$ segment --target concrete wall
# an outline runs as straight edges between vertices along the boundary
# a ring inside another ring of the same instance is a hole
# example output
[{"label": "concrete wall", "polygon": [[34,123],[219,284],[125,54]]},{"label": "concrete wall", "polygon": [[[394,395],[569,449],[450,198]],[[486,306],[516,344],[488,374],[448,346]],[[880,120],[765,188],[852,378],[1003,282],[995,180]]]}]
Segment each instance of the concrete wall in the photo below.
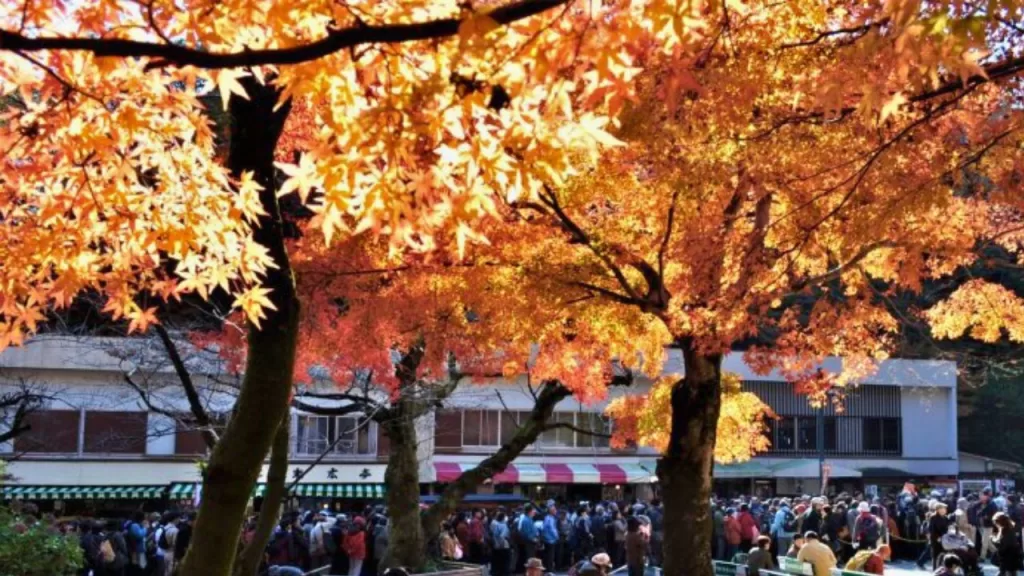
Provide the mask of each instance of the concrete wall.
[{"label": "concrete wall", "polygon": [[957,458],[957,430],[955,388],[903,388],[901,392],[901,403],[903,442],[903,458]]}]

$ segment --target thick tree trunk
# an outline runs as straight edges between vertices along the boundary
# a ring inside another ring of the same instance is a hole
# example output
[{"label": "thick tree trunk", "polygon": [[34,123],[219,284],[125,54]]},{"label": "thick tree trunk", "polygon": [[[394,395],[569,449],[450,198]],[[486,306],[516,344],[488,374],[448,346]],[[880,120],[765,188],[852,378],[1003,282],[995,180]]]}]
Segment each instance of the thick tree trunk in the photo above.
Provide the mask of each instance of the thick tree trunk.
[{"label": "thick tree trunk", "polygon": [[387,490],[386,500],[390,526],[390,540],[387,555],[383,562],[385,567],[404,567],[418,571],[426,565],[425,541],[419,513],[419,481],[417,451],[417,438],[414,419],[399,413],[386,424],[391,450],[385,475]]},{"label": "thick tree trunk", "polygon": [[267,478],[267,486],[253,539],[243,550],[235,565],[234,576],[256,576],[267,545],[279,518],[281,506],[286,493],[286,484],[288,464],[290,419],[287,415],[278,427],[272,446]]},{"label": "thick tree trunk", "polygon": [[657,471],[664,503],[664,570],[667,575],[712,576],[711,542],[712,526],[710,503],[714,454],[717,426],[721,405],[721,355],[700,355],[690,346],[684,346],[685,377],[676,384],[672,394],[671,434],[668,450],[658,463]]},{"label": "thick tree trunk", "polygon": [[248,78],[243,82],[250,99],[232,98],[230,105],[231,137],[228,166],[236,177],[245,171],[252,171],[264,189],[260,194],[265,214],[254,229],[254,238],[267,249],[277,268],[269,270],[263,286],[271,290],[270,298],[276,309],[268,309],[261,330],[251,325],[248,331],[248,352],[244,378],[233,416],[211,455],[204,480],[202,501],[188,552],[179,573],[190,576],[227,576],[231,574],[247,502],[280,423],[287,412],[294,366],[299,306],[285,244],[285,236],[274,183],[273,151],[290,108],[287,104],[275,112],[277,92]]}]

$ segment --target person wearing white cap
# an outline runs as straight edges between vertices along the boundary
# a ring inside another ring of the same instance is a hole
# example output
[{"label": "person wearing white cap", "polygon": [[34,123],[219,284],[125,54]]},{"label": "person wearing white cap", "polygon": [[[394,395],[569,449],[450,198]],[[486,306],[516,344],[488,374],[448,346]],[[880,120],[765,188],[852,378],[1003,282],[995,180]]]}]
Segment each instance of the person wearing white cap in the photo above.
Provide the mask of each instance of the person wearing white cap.
[{"label": "person wearing white cap", "polygon": [[854,524],[854,531],[853,536],[855,541],[860,549],[874,549],[878,541],[882,531],[882,525],[880,519],[871,514],[870,505],[865,501],[861,501],[857,507],[858,515]]}]

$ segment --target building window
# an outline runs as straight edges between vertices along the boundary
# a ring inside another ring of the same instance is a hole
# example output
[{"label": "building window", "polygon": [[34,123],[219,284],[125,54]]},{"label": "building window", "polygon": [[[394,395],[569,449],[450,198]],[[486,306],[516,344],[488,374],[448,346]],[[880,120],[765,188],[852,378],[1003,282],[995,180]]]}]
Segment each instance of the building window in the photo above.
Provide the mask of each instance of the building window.
[{"label": "building window", "polygon": [[83,452],[90,453],[144,454],[146,450],[147,438],[147,412],[93,411],[87,411],[85,415],[85,431]]},{"label": "building window", "polygon": [[775,421],[775,446],[777,450],[795,450],[796,445],[795,424],[795,418],[791,417],[782,417]]},{"label": "building window", "polygon": [[492,410],[465,410],[463,414],[463,446],[500,446],[501,412]]},{"label": "building window", "polygon": [[592,413],[582,412],[577,414],[577,426],[584,430],[589,430],[604,436],[599,436],[584,434],[576,434],[576,446],[582,448],[609,448],[611,439],[606,436],[612,434],[612,422],[610,418],[600,413]]},{"label": "building window", "polygon": [[363,416],[346,416],[340,417],[308,415],[297,416],[296,453],[305,456],[318,456],[328,451],[332,454],[352,456],[376,454],[374,424]]},{"label": "building window", "polygon": [[901,436],[899,418],[863,418],[863,447],[864,451],[877,452],[898,453],[901,449]]},{"label": "building window", "polygon": [[798,450],[817,450],[817,418],[813,417],[802,417],[797,420]]},{"label": "building window", "polygon": [[838,428],[836,416],[826,416],[823,418],[824,446],[824,450],[829,451],[838,451]]},{"label": "building window", "polygon": [[439,410],[435,412],[435,447],[442,448],[458,448],[462,446],[462,432],[463,420],[461,411],[451,410]]},{"label": "building window", "polygon": [[78,453],[79,423],[80,414],[79,410],[40,410],[29,413],[22,424],[30,429],[15,436],[14,449],[17,453],[29,452],[52,453]]}]

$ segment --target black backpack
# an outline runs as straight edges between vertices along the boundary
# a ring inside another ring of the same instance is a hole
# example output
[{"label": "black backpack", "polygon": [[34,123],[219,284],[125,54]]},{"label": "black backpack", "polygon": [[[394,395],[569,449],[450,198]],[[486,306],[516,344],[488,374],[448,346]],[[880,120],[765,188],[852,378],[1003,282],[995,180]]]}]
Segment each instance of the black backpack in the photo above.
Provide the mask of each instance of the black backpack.
[{"label": "black backpack", "polygon": [[790,510],[786,510],[783,525],[783,530],[788,533],[794,533],[798,531],[798,519],[796,515]]},{"label": "black backpack", "polygon": [[167,531],[167,527],[163,527],[165,528],[161,532],[160,537],[157,543],[158,547],[163,550],[170,550],[171,547],[168,538]]}]

